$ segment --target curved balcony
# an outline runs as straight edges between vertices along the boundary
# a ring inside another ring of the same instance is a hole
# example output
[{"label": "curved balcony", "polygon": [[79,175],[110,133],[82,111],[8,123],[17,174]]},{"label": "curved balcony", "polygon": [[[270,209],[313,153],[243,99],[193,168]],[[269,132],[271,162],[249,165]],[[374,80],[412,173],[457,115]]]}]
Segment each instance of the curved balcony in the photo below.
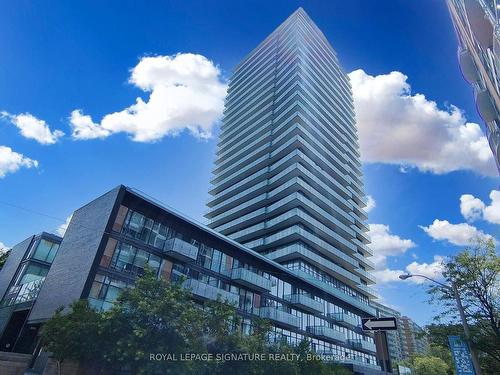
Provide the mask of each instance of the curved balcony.
[{"label": "curved balcony", "polygon": [[475,38],[479,44],[483,49],[491,48],[493,44],[493,27],[488,19],[486,14],[481,4],[476,0],[464,0],[465,7],[467,16],[470,26]]},{"label": "curved balcony", "polygon": [[475,64],[472,56],[467,49],[459,50],[458,56],[460,67],[463,75],[466,80],[471,84],[475,83],[479,81],[479,75]]},{"label": "curved balcony", "polygon": [[476,103],[477,109],[482,118],[486,122],[491,122],[498,118],[497,112],[492,102],[489,92],[487,90],[484,90],[476,92]]}]

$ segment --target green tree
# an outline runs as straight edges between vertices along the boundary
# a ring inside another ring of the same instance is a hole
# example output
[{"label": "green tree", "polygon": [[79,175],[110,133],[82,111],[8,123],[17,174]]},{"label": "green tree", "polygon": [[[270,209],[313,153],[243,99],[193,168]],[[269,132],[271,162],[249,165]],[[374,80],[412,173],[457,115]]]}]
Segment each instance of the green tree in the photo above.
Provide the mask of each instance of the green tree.
[{"label": "green tree", "polygon": [[156,277],[149,269],[143,277],[138,278],[134,288],[127,288],[123,290],[110,310],[104,313],[103,331],[107,337],[113,338],[113,347],[104,354],[105,358],[109,363],[129,370],[134,374],[182,374],[194,371],[192,367],[193,363],[185,361],[159,361],[151,360],[150,355],[156,353],[166,353],[175,355],[179,358],[182,353],[204,352],[203,340],[204,336],[203,325],[203,311],[195,305],[190,297],[190,293],[178,283],[169,283]]},{"label": "green tree", "polygon": [[[107,374],[118,371],[133,374],[179,374],[183,375],[198,374],[208,375],[237,374],[262,375],[350,375],[350,371],[338,365],[324,363],[318,360],[306,361],[306,355],[311,352],[309,343],[305,341],[296,346],[292,346],[283,341],[270,342],[271,325],[268,320],[253,318],[251,334],[244,334],[241,329],[241,317],[237,314],[236,307],[226,304],[219,300],[205,302],[203,306],[193,303],[190,292],[177,283],[170,283],[157,279],[152,272],[148,271],[137,280],[134,287],[123,290],[111,309],[105,312],[97,312],[91,309],[85,301],[75,302],[65,314],[61,308],[43,328],[43,341],[46,348],[54,354],[59,363],[67,359],[84,362],[93,362]],[[291,360],[275,361],[271,360],[257,361],[189,361],[151,360],[151,353],[176,355],[178,359],[185,353],[210,354],[230,353],[237,354],[300,354],[300,358],[296,356]]]},{"label": "green tree", "polygon": [[[456,255],[448,259],[444,264],[443,275],[448,282],[455,284],[460,294],[471,333],[470,344],[477,352],[484,374],[500,374],[500,260],[493,240],[486,240],[476,239],[471,245]],[[446,319],[453,325],[461,324],[456,306],[455,297],[451,290],[440,286],[432,286],[429,290],[433,300],[441,304],[444,312],[436,317],[436,320]]]},{"label": "green tree", "polygon": [[0,270],[2,269],[9,255],[11,250],[6,248],[0,248]]},{"label": "green tree", "polygon": [[42,328],[42,342],[47,351],[51,352],[57,361],[59,372],[61,364],[65,359],[86,362],[93,362],[98,366],[103,364],[101,353],[104,343],[101,329],[103,321],[102,316],[103,315],[90,308],[86,300],[79,300],[72,304],[69,309],[69,313],[64,313],[63,308],[59,308],[54,315]]},{"label": "green tree", "polygon": [[418,356],[413,359],[411,364],[412,374],[417,375],[447,375],[449,367],[446,362],[441,359],[437,357],[429,356]]}]

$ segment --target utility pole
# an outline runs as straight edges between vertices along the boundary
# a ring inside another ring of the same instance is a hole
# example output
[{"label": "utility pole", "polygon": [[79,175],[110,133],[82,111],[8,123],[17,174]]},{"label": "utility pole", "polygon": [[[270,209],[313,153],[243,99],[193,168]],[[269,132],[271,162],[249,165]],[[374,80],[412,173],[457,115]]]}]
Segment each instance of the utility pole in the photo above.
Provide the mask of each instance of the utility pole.
[{"label": "utility pole", "polygon": [[405,280],[411,277],[421,277],[426,279],[443,287],[452,293],[453,293],[460,316],[462,323],[466,340],[468,344],[474,369],[476,375],[482,375],[481,370],[477,356],[474,350],[470,344],[471,340],[470,330],[467,322],[465,313],[460,296],[458,289],[453,281],[451,281],[451,286],[440,282],[428,277],[424,275],[410,274],[399,275],[400,280]]}]

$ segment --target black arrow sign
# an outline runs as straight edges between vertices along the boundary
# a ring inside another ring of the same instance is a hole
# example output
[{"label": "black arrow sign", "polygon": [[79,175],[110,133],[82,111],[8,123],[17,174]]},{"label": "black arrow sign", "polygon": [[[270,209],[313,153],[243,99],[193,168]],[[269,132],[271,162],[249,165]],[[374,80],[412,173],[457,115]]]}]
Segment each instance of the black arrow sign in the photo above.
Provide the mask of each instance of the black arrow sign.
[{"label": "black arrow sign", "polygon": [[362,329],[366,331],[385,330],[397,330],[397,325],[395,317],[387,317],[383,318],[362,318]]}]

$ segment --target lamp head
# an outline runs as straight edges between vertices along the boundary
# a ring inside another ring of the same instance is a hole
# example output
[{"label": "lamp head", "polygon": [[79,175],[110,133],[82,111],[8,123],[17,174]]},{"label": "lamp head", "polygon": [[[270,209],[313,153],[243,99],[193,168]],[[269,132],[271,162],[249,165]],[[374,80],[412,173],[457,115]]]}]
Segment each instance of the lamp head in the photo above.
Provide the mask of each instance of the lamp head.
[{"label": "lamp head", "polygon": [[408,274],[401,274],[400,276],[399,274],[399,279],[404,280],[405,280],[413,276],[414,275]]}]

